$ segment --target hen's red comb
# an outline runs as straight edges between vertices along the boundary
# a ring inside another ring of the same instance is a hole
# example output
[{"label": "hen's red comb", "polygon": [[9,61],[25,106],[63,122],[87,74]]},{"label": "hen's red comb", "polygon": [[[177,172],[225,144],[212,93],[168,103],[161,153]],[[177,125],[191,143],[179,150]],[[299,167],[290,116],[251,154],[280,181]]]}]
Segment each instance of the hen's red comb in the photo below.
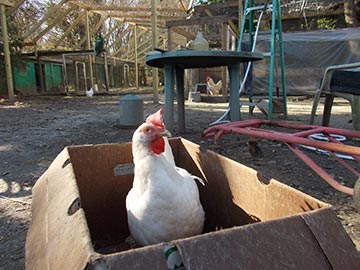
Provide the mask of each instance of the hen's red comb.
[{"label": "hen's red comb", "polygon": [[146,119],[146,123],[151,123],[157,127],[161,129],[164,129],[165,127],[163,121],[163,107],[156,112],[156,113],[149,115]]}]

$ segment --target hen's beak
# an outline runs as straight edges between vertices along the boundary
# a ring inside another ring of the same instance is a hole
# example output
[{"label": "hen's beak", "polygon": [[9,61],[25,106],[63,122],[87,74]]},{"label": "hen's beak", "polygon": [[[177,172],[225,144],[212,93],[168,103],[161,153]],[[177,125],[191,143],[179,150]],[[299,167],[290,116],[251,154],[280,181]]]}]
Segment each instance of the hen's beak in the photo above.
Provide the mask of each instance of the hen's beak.
[{"label": "hen's beak", "polygon": [[172,136],[170,132],[167,130],[165,129],[161,131],[160,134],[164,137],[166,137],[171,138]]}]

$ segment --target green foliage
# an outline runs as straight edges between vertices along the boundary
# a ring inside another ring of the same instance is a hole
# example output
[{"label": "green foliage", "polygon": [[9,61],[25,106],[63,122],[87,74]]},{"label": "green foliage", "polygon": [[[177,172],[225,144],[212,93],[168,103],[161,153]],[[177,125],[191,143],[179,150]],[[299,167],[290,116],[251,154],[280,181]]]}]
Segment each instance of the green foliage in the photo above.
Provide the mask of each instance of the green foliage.
[{"label": "green foliage", "polygon": [[301,29],[305,30],[309,31],[307,30],[315,29],[314,27],[315,23],[315,19],[312,19],[308,22],[306,22],[302,24],[301,23],[301,27],[300,25]]},{"label": "green foliage", "polygon": [[318,29],[325,29],[330,30],[335,29],[337,23],[337,19],[319,18],[321,19],[317,19],[317,23]]},{"label": "green foliage", "polygon": [[314,19],[314,18],[309,21],[309,22],[302,24],[301,25],[301,29],[305,30],[324,29],[330,30],[335,29],[337,23],[337,19],[331,19],[327,18],[323,17],[325,18]]}]

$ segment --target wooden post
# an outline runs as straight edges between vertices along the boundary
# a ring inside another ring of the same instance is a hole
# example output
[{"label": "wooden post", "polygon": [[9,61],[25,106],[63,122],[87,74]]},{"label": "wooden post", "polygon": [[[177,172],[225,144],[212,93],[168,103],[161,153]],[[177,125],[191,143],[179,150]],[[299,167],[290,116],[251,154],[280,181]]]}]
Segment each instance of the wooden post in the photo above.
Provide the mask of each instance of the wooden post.
[{"label": "wooden post", "polygon": [[243,0],[239,0],[238,5],[238,28],[240,32],[241,26],[241,24],[243,16],[244,11],[243,8]]},{"label": "wooden post", "polygon": [[38,65],[38,72],[40,83],[41,92],[43,95],[46,91],[45,81],[44,74],[42,66],[43,63],[40,56],[37,54],[37,50],[36,52],[36,56]]},{"label": "wooden post", "polygon": [[8,36],[6,19],[5,8],[5,4],[1,2],[0,1],[1,13],[1,24],[2,28],[3,44],[4,49],[5,61],[6,77],[7,81],[8,95],[10,101],[14,100],[14,94],[13,81],[12,72],[11,61],[9,45],[8,40]]},{"label": "wooden post", "polygon": [[[63,79],[64,77],[63,81],[64,91],[67,95],[68,93],[68,84],[67,73],[66,58],[64,53],[63,55],[63,70],[62,68],[63,74]],[[76,69],[75,70],[76,72]]]},{"label": "wooden post", "polygon": [[134,28],[134,53],[135,61],[134,59],[135,67],[135,84],[137,90],[139,87],[139,83],[138,76],[139,78],[138,63],[137,46],[137,27],[135,23]]},{"label": "wooden post", "polygon": [[108,94],[110,90],[109,76],[108,63],[107,59],[107,55],[104,51],[103,55],[104,53],[104,65],[105,81],[105,88],[106,88],[105,90]]},{"label": "wooden post", "polygon": [[[87,10],[85,18],[86,32],[87,46],[87,50],[91,50],[90,36],[89,19],[89,13]],[[89,55],[88,59],[89,63],[89,80],[90,82],[89,87],[92,87],[93,85],[93,74],[92,59],[92,55]],[[84,89],[87,90],[89,89]],[[86,77],[85,79],[87,79]]]},{"label": "wooden post", "polygon": [[[223,22],[222,25],[222,46],[223,50],[228,50],[229,45],[228,42],[228,24],[225,22]],[[227,71],[226,67],[222,67],[221,69],[222,73],[222,94],[223,96],[227,96],[228,95],[227,90]]]},{"label": "wooden post", "polygon": [[172,31],[171,27],[168,27],[167,29],[167,33],[168,41],[167,50],[170,51],[172,50],[172,41],[173,37],[172,35]]},{"label": "wooden post", "polygon": [[[156,0],[151,0],[151,12],[152,32],[152,45],[153,51],[157,46],[157,38],[158,40],[157,33],[157,5]],[[159,101],[158,88],[158,68],[153,68],[155,67],[152,68],[153,74],[153,101],[154,103],[158,103]]]}]

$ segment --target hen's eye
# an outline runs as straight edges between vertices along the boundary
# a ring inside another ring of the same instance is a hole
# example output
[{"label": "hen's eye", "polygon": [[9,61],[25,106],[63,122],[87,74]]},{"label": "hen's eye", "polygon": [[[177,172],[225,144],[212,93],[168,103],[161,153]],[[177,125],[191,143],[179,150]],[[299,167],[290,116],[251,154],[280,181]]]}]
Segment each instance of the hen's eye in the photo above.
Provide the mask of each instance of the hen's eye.
[{"label": "hen's eye", "polygon": [[151,133],[151,129],[149,127],[145,127],[143,130],[144,133],[146,134]]}]

